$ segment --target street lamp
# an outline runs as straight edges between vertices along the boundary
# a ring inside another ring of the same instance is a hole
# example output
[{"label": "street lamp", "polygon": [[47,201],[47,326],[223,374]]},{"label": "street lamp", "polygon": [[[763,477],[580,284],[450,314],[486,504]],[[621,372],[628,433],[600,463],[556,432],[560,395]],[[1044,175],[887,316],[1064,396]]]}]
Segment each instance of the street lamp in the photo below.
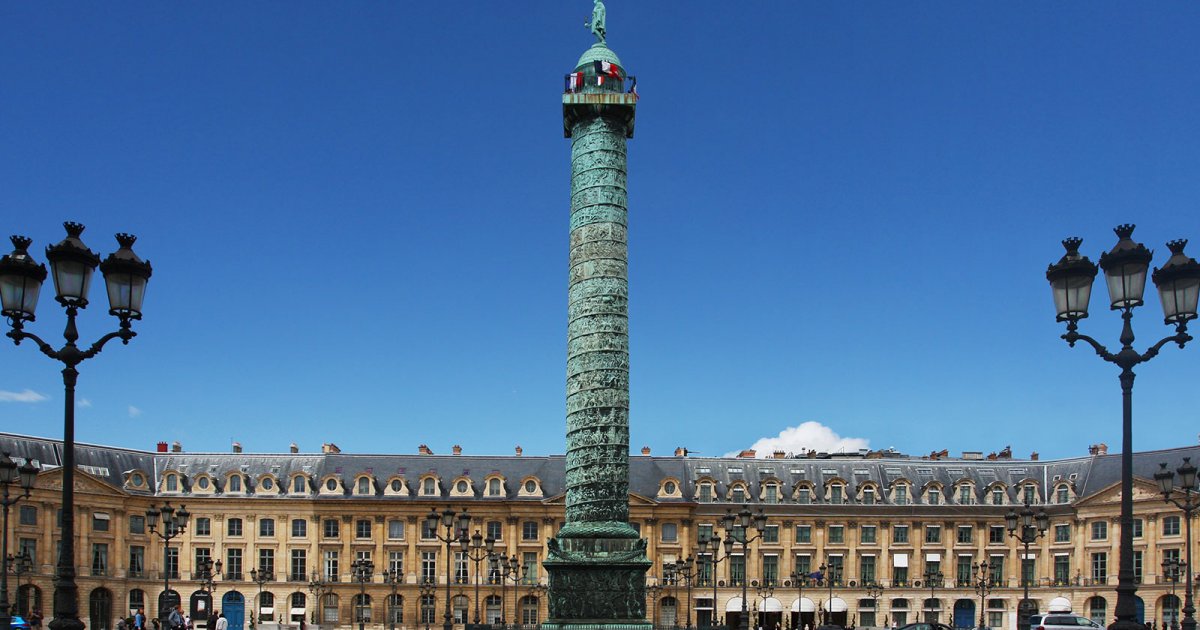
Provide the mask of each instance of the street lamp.
[{"label": "street lamp", "polygon": [[[444,620],[443,630],[453,630],[453,623],[451,607],[452,544],[461,538],[466,537],[470,524],[470,517],[465,507],[462,512],[457,514],[457,525],[455,511],[448,507],[439,514],[435,508],[426,516],[426,529],[433,534],[433,538],[444,543],[446,547],[446,596]],[[439,526],[445,529],[445,535],[438,534]]]},{"label": "street lamp", "polygon": [[[15,607],[19,614],[23,616],[28,615],[26,603],[20,596],[21,582],[24,576],[31,576],[33,572],[33,560],[27,550],[21,552],[15,556],[11,555],[6,556],[6,571],[11,570],[15,575],[17,582],[17,601]],[[32,584],[32,577],[29,582]]]},{"label": "street lamp", "polygon": [[[78,588],[75,582],[74,472],[75,468],[74,437],[75,388],[78,376],[77,365],[99,353],[107,342],[119,337],[125,345],[137,334],[131,328],[131,320],[141,319],[144,294],[151,271],[150,262],[141,260],[131,249],[137,237],[123,233],[115,235],[121,247],[101,264],[99,256],[86,247],[79,238],[84,229],[82,224],[66,222],[67,238],[46,250],[56,289],[56,299],[65,309],[68,321],[64,330],[65,345],[58,351],[34,334],[23,331],[25,321],[33,322],[41,286],[48,274],[45,266],[35,262],[28,252],[32,240],[23,236],[11,236],[14,251],[0,259],[0,314],[7,318],[12,329],[6,335],[18,345],[25,339],[31,339],[43,354],[63,364],[64,400],[64,427],[62,461],[62,515],[60,543],[56,572],[52,627],[56,630],[83,630],[85,624],[79,619]],[[78,310],[86,307],[92,273],[98,265],[103,273],[110,303],[109,313],[120,319],[119,329],[102,336],[85,351],[75,345],[79,337],[75,322]]]},{"label": "street lamp", "polygon": [[[9,507],[30,495],[38,470],[27,458],[20,467],[6,453],[0,453],[0,488],[2,488],[2,497],[0,503],[3,507],[2,541],[0,539],[0,558],[9,559],[8,546],[8,523]],[[0,572],[0,628],[8,629],[11,619],[8,592],[7,570]],[[22,493],[14,496],[10,496],[10,487],[15,483],[19,483]]]},{"label": "street lamp", "polygon": [[215,586],[215,578],[221,576],[222,563],[220,560],[214,561],[210,558],[205,558],[199,564],[196,578],[200,583],[201,589],[210,595],[216,591]]},{"label": "street lamp", "polygon": [[1153,271],[1152,278],[1158,290],[1163,308],[1164,323],[1176,325],[1176,334],[1161,339],[1141,355],[1133,349],[1134,335],[1131,323],[1133,308],[1142,305],[1146,276],[1153,253],[1131,240],[1134,225],[1126,224],[1115,228],[1119,241],[1112,250],[1101,255],[1100,264],[1107,280],[1111,310],[1122,310],[1123,327],[1119,340],[1122,346],[1119,352],[1113,353],[1091,337],[1077,333],[1078,320],[1087,317],[1092,283],[1097,272],[1096,266],[1078,252],[1082,239],[1070,237],[1062,242],[1067,252],[1061,260],[1048,268],[1046,276],[1051,285],[1058,321],[1068,322],[1067,331],[1062,337],[1072,347],[1081,340],[1089,344],[1102,359],[1121,368],[1120,379],[1123,398],[1119,567],[1115,621],[1109,628],[1113,630],[1137,630],[1142,627],[1136,620],[1136,588],[1133,569],[1133,502],[1132,390],[1135,376],[1132,368],[1155,357],[1165,344],[1173,342],[1181,348],[1193,338],[1186,333],[1187,321],[1197,318],[1197,302],[1200,295],[1200,264],[1182,253],[1187,241],[1182,239],[1166,243],[1172,254],[1163,267]]},{"label": "street lamp", "polygon": [[389,630],[394,630],[396,618],[395,617],[394,609],[398,586],[403,583],[403,574],[400,568],[393,568],[391,569],[385,569],[382,573],[384,583],[390,587],[390,596],[386,609],[388,618]]},{"label": "street lamp", "polygon": [[312,624],[318,624],[318,613],[323,605],[323,599],[332,592],[332,587],[319,570],[314,569],[311,573],[307,587],[309,592],[313,594],[315,600],[314,609],[312,616]]},{"label": "street lamp", "polygon": [[[1192,515],[1200,506],[1200,489],[1197,485],[1197,467],[1190,463],[1190,457],[1185,457],[1182,464],[1176,471],[1180,477],[1180,484],[1177,488],[1174,482],[1175,472],[1168,470],[1166,462],[1160,464],[1161,470],[1155,474],[1165,501],[1173,504],[1183,511],[1186,524],[1186,571],[1184,617],[1181,625],[1184,630],[1195,630],[1197,624],[1194,616],[1195,610],[1193,602],[1192,543]],[[1184,498],[1178,497],[1181,492]]]},{"label": "street lamp", "polygon": [[[517,583],[523,578],[524,568],[520,563],[515,553],[512,556],[500,555],[500,577],[502,585],[501,614],[501,625],[507,627],[506,606],[506,599],[507,583],[510,579],[514,584],[514,600],[516,599],[517,587]],[[516,612],[514,607],[514,618]]]},{"label": "street lamp", "polygon": [[[706,539],[702,539],[698,542],[699,560],[702,566],[707,567],[707,575],[713,587],[712,608],[709,627],[717,626],[717,564],[729,560],[734,542],[732,538],[726,537],[723,542],[720,537],[710,536]],[[718,553],[723,547],[726,553],[718,558]]]},{"label": "street lamp", "polygon": [[[529,589],[530,595],[535,598],[537,604],[538,614],[538,619],[540,619],[540,611],[542,599],[548,590],[548,586],[539,582],[530,586]],[[524,625],[525,620],[521,619]],[[538,623],[535,619],[534,624]]]},{"label": "street lamp", "polygon": [[872,581],[866,585],[866,593],[872,600],[872,606],[875,618],[873,625],[878,625],[878,599],[883,595],[885,588],[877,581]]},{"label": "street lamp", "polygon": [[[262,608],[261,601],[262,592],[265,583],[273,581],[274,577],[273,573],[266,571],[264,566],[263,570],[252,568],[250,571],[251,580],[258,586],[258,594],[255,601],[255,611],[261,623]],[[217,563],[217,570],[220,571],[220,560]]]},{"label": "street lamp", "polygon": [[1011,509],[1005,516],[1006,528],[1009,536],[1014,538],[1023,545],[1023,553],[1021,563],[1021,581],[1023,589],[1023,598],[1018,607],[1018,625],[1021,630],[1027,630],[1029,623],[1029,616],[1037,612],[1029,597],[1029,583],[1034,578],[1025,572],[1025,564],[1029,559],[1029,545],[1045,534],[1049,526],[1049,516],[1042,507],[1035,513],[1027,496],[1021,513]]},{"label": "street lamp", "polygon": [[793,630],[803,627],[802,615],[803,599],[803,588],[808,585],[811,577],[796,570],[793,570],[790,575],[791,580],[793,585],[797,587],[798,592],[797,603],[797,615]]},{"label": "street lamp", "polygon": [[488,558],[494,553],[495,539],[489,535],[485,539],[477,529],[471,537],[460,536],[459,541],[462,555],[474,562],[475,597],[474,624],[481,624],[480,607],[480,577],[479,573],[480,562]]},{"label": "street lamp", "polygon": [[663,587],[661,583],[657,581],[652,584],[647,584],[646,589],[646,593],[650,598],[653,606],[652,611],[652,625],[656,628],[658,628],[658,614],[659,596],[661,593]]},{"label": "street lamp", "polygon": [[938,620],[938,612],[940,609],[940,602],[936,601],[935,591],[944,584],[944,574],[929,565],[923,575],[926,584],[930,589],[931,594],[926,621],[928,623],[936,623]]},{"label": "street lamp", "polygon": [[352,563],[352,579],[360,584],[360,593],[356,609],[356,613],[358,618],[359,630],[363,630],[365,625],[365,616],[363,610],[365,606],[365,584],[371,581],[374,571],[374,566],[372,562],[364,558],[359,558]]},{"label": "street lamp", "polygon": [[758,601],[762,600],[763,605],[759,612],[759,620],[756,627],[760,627],[764,625],[762,617],[767,612],[766,599],[774,596],[774,580],[768,580],[764,578],[761,582],[756,581],[754,585],[756,589],[756,600],[755,605],[757,606]]},{"label": "street lamp", "polygon": [[990,571],[991,569],[986,561],[978,563],[973,563],[972,568],[973,585],[975,592],[980,596],[980,606],[979,629],[982,630],[986,628],[985,605],[987,595],[992,592],[994,585]]},{"label": "street lamp", "polygon": [[835,582],[840,582],[841,578],[839,566],[833,564],[830,558],[828,565],[824,564],[820,565],[819,570],[826,583],[829,592],[828,599],[828,605],[825,610],[823,624],[832,626],[833,590]]},{"label": "street lamp", "polygon": [[[726,548],[727,554],[732,546],[732,540],[740,543],[742,548],[743,570],[747,570],[748,549],[749,543],[761,539],[766,528],[767,517],[761,508],[756,515],[750,511],[748,505],[744,505],[742,510],[735,515],[731,510],[727,510],[726,515],[721,518],[726,538]],[[747,601],[747,590],[748,582],[745,575],[742,575],[742,590],[741,613],[739,617],[739,630],[747,630],[749,623]],[[752,524],[758,533],[752,538],[748,535],[748,530]]]},{"label": "street lamp", "polygon": [[1172,617],[1167,625],[1167,630],[1175,630],[1178,626],[1178,601],[1175,596],[1176,586],[1181,578],[1181,573],[1186,566],[1184,563],[1177,558],[1169,558],[1162,561],[1162,568],[1163,576],[1171,585],[1171,602],[1175,608],[1172,611]]},{"label": "street lamp", "polygon": [[[171,571],[167,561],[170,541],[184,533],[189,523],[190,514],[182,503],[178,510],[167,503],[160,507],[151,506],[145,513],[147,526],[150,532],[163,540],[163,569],[164,591],[159,603],[159,617],[166,623],[166,618],[174,604],[170,603],[170,577]],[[159,525],[160,517],[162,522],[161,529]],[[165,611],[163,603],[167,604]]]},{"label": "street lamp", "polygon": [[[433,599],[436,595],[437,587],[435,583],[431,578],[421,582],[419,586],[419,590],[421,597],[420,608],[422,617],[425,623],[425,630],[430,630],[430,619],[432,616],[436,603]],[[426,613],[425,601],[431,601],[430,612]]]},{"label": "street lamp", "polygon": [[696,559],[689,555],[686,559],[671,564],[673,583],[682,578],[687,589],[687,600],[686,609],[685,628],[691,628],[691,620],[692,584],[693,578],[697,576]]}]

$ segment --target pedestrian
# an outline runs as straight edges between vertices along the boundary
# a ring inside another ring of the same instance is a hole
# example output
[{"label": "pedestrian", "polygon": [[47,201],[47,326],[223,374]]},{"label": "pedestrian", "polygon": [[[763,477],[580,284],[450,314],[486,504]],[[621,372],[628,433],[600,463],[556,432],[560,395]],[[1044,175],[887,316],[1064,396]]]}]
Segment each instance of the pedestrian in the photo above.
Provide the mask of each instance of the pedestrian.
[{"label": "pedestrian", "polygon": [[214,630],[228,630],[228,619],[222,614],[218,611]]},{"label": "pedestrian", "polygon": [[145,630],[145,616],[143,608],[139,607],[135,613],[133,625],[135,630]]},{"label": "pedestrian", "polygon": [[167,621],[168,630],[186,630],[185,620],[182,612],[181,605],[177,604],[169,613]]}]

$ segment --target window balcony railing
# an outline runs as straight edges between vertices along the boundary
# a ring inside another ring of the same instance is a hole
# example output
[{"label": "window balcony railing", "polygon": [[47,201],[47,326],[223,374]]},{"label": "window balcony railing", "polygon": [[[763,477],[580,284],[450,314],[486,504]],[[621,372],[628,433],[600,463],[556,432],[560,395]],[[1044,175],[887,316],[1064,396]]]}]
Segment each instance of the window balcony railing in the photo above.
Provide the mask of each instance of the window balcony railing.
[{"label": "window balcony railing", "polygon": [[581,73],[573,73],[564,75],[564,93],[568,94],[589,93],[620,93],[631,91],[636,83],[636,77],[632,76],[620,77],[621,76],[598,75],[594,72],[585,71]]},{"label": "window balcony railing", "polygon": [[231,581],[233,580],[240,581],[244,579],[242,572],[238,571],[236,572],[232,572],[226,571],[222,576],[224,580]]},{"label": "window balcony railing", "polygon": [[306,582],[309,580],[308,576],[306,572],[293,572],[288,575],[288,582]]},{"label": "window balcony railing", "polygon": [[127,577],[136,579],[141,578],[145,578],[146,576],[145,572],[140,569],[131,569],[127,571]]}]

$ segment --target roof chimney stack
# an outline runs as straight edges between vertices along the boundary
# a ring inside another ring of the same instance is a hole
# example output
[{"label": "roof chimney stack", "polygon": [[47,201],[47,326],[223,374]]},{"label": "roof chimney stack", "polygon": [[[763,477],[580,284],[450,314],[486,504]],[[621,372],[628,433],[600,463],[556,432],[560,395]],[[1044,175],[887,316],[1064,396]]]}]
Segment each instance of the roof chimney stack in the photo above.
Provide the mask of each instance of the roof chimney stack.
[{"label": "roof chimney stack", "polygon": [[651,454],[651,448],[648,446],[643,446],[641,449],[641,455],[646,456],[650,456]]},{"label": "roof chimney stack", "polygon": [[168,452],[168,444],[164,441],[159,441],[156,446],[156,452],[163,453]]},{"label": "roof chimney stack", "polygon": [[171,451],[177,453],[182,453],[182,445],[180,441],[174,441],[172,444]]},{"label": "roof chimney stack", "polygon": [[519,457],[522,456],[523,450],[521,446],[517,445],[515,448],[515,456]]},{"label": "roof chimney stack", "polygon": [[786,452],[782,450],[775,450],[773,453],[773,459],[784,459],[786,455]]},{"label": "roof chimney stack", "polygon": [[751,458],[751,459],[756,457],[756,449],[744,449],[739,453],[738,458]]},{"label": "roof chimney stack", "polygon": [[299,449],[298,445],[294,442],[290,444],[289,448],[289,452],[293,454],[295,454],[299,453]]},{"label": "roof chimney stack", "polygon": [[688,449],[684,447],[676,447],[674,455],[677,457],[688,457]]},{"label": "roof chimney stack", "polygon": [[232,452],[235,453],[242,453],[242,446],[240,442],[233,442],[232,445]]},{"label": "roof chimney stack", "polygon": [[453,445],[452,448],[452,454],[456,456],[458,456],[462,454],[462,447],[459,445]]},{"label": "roof chimney stack", "polygon": [[327,454],[337,454],[341,452],[339,447],[334,443],[322,443],[322,453]]},{"label": "roof chimney stack", "polygon": [[1103,443],[1097,444],[1097,455],[1108,455],[1108,449],[1107,444]]},{"label": "roof chimney stack", "polygon": [[432,455],[433,453],[426,444],[420,444],[418,448],[418,453],[421,455]]}]

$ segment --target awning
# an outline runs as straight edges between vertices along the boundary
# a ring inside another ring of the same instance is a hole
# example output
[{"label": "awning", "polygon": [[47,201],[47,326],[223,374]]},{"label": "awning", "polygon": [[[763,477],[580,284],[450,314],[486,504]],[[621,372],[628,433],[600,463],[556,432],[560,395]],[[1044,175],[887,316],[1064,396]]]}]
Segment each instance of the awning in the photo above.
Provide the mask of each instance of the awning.
[{"label": "awning", "polygon": [[742,598],[738,597],[733,597],[728,600],[725,611],[728,612],[741,612],[742,606]]},{"label": "awning", "polygon": [[791,612],[814,612],[816,609],[812,600],[808,598],[802,598],[794,601],[791,607]]},{"label": "awning", "polygon": [[274,610],[273,607],[261,607],[260,610],[260,614],[269,615],[270,615],[274,614]]},{"label": "awning", "polygon": [[902,568],[908,568],[908,555],[905,553],[897,553],[893,555],[893,567]]},{"label": "awning", "polygon": [[760,610],[764,612],[781,612],[783,609],[780,601],[772,596],[764,599],[762,606]]},{"label": "awning", "polygon": [[941,558],[941,553],[926,553],[926,561],[935,561],[940,562]]},{"label": "awning", "polygon": [[848,610],[847,603],[842,599],[838,597],[834,597],[834,598],[830,600],[830,612],[845,612]]},{"label": "awning", "polygon": [[93,518],[99,520],[110,520],[110,514],[103,512],[93,512]]},{"label": "awning", "polygon": [[306,608],[293,608],[289,611],[291,616],[298,616],[296,615],[302,616],[306,614]]},{"label": "awning", "polygon": [[1023,559],[1028,560],[1032,560],[1036,559],[1036,554],[1032,553],[1027,553],[1029,554],[1022,554]]}]

